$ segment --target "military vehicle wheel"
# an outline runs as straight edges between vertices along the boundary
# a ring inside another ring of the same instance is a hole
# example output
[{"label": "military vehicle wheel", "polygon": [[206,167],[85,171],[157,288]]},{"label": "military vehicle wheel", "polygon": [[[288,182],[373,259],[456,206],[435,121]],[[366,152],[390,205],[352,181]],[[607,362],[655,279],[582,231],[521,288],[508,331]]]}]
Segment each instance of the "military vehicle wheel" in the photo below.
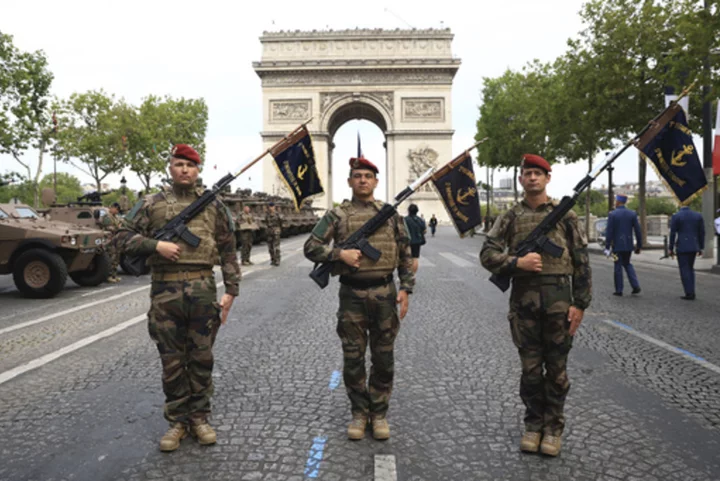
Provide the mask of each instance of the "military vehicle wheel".
[{"label": "military vehicle wheel", "polygon": [[109,276],[111,268],[111,262],[107,253],[101,252],[95,256],[86,270],[73,272],[69,273],[69,275],[74,282],[81,286],[88,287],[96,286],[104,282]]},{"label": "military vehicle wheel", "polygon": [[64,288],[68,274],[66,266],[62,258],[57,254],[44,249],[34,248],[23,252],[14,263],[13,278],[15,285],[24,296],[32,298],[50,298],[58,294]]},{"label": "military vehicle wheel", "polygon": [[[122,256],[121,254],[119,262],[121,268],[122,268],[123,272],[130,275],[131,273],[126,263],[126,258],[123,254]],[[150,266],[146,265],[143,270],[142,274],[140,275],[145,275],[149,274],[151,269]]]}]

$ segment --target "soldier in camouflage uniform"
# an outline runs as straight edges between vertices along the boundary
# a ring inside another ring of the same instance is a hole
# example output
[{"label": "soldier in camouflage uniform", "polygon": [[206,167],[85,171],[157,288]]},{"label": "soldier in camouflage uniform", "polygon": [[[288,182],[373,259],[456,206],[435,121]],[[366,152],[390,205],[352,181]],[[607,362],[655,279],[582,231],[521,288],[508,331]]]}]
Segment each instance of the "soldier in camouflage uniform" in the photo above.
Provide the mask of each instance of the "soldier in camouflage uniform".
[{"label": "soldier in camouflage uniform", "polygon": [[565,249],[559,259],[545,254],[532,253],[520,258],[514,255],[518,245],[558,203],[548,198],[545,188],[550,179],[551,166],[544,158],[531,154],[524,154],[521,166],[520,182],[525,191],[523,200],[497,219],[489,233],[480,253],[482,265],[492,273],[512,276],[513,284],[510,300],[509,319],[513,342],[519,350],[522,366],[520,395],[526,407],[524,420],[525,432],[521,440],[521,450],[527,452],[540,452],[557,457],[561,448],[561,436],[565,423],[563,408],[570,385],[566,370],[567,359],[575,333],[591,300],[591,274],[586,240],[575,213],[571,210],[548,235],[553,242]]},{"label": "soldier in camouflage uniform", "polygon": [[[328,211],[314,228],[304,247],[305,257],[314,262],[334,261],[333,275],[340,275],[340,284],[337,332],[341,340],[344,357],[343,378],[350,401],[353,418],[348,428],[348,438],[355,440],[362,439],[369,421],[371,420],[374,439],[389,439],[390,433],[386,418],[392,389],[394,372],[394,342],[408,307],[408,294],[412,292],[415,280],[413,272],[408,233],[400,216],[396,215],[368,238],[371,244],[383,253],[377,262],[363,256],[359,250],[342,250],[337,246],[379,212],[385,203],[374,199],[373,193],[377,183],[377,167],[365,158],[351,158],[349,184],[353,192],[353,198]],[[368,383],[366,375],[365,358],[368,339],[370,344],[372,366]],[[396,289],[392,275],[396,268],[400,279],[400,293]],[[399,315],[396,303],[400,304]]]},{"label": "soldier in camouflage uniform", "polygon": [[112,283],[120,282],[120,278],[117,276],[119,260],[119,253],[113,242],[110,241],[117,231],[121,223],[121,219],[117,216],[120,212],[120,205],[116,202],[110,206],[107,213],[100,220],[101,227],[106,233],[108,240],[105,245],[105,248],[111,262],[111,266],[107,280],[107,282]]},{"label": "soldier in camouflage uniform", "polygon": [[268,212],[265,217],[266,235],[267,243],[271,261],[271,265],[276,266],[280,265],[281,256],[280,243],[282,228],[284,220],[280,214],[276,212],[275,203],[271,202],[268,205]]},{"label": "soldier in camouflage uniform", "polygon": [[239,216],[238,221],[240,234],[241,248],[241,264],[245,266],[254,265],[250,260],[250,256],[253,242],[254,232],[259,229],[251,212],[249,206],[243,206],[243,213]]},{"label": "soldier in camouflage uniform", "polygon": [[[213,386],[212,373],[214,362],[212,348],[220,325],[225,323],[230,308],[239,291],[240,272],[235,251],[234,228],[229,211],[218,199],[188,223],[188,228],[202,240],[198,247],[194,248],[180,239],[175,242],[157,241],[149,237],[152,232],[163,226],[202,194],[202,190],[195,186],[201,161],[197,151],[182,143],[172,148],[169,168],[172,184],[159,193],[146,196],[133,207],[116,236],[116,242],[126,253],[149,256],[152,270],[151,305],[148,315],[150,337],[157,345],[163,368],[162,382],[165,398],[164,416],[170,423],[170,428],[160,441],[161,451],[172,451],[178,448],[181,440],[190,433],[203,445],[216,443],[216,435],[208,423]],[[218,305],[213,267],[219,258],[226,292]]]}]

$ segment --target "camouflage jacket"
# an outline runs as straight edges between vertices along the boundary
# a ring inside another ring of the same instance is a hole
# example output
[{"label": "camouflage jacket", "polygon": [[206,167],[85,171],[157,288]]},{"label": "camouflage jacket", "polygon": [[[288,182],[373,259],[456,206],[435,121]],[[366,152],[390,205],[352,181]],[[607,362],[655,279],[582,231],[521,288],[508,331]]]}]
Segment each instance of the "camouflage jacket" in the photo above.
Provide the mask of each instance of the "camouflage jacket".
[{"label": "camouflage jacket", "polygon": [[268,212],[265,218],[265,222],[266,228],[276,233],[280,233],[281,230],[284,223],[284,219],[277,211],[273,214]]},{"label": "camouflage jacket", "polygon": [[[304,247],[304,254],[309,260],[319,263],[330,261],[335,262],[342,262],[339,257],[340,248],[330,244],[335,242],[339,228],[339,223],[343,215],[339,206],[327,211],[314,228]],[[415,282],[415,277],[412,271],[412,260],[409,235],[400,216],[396,214],[394,219],[387,221],[395,224],[395,240],[398,245],[398,253],[399,257],[397,270],[400,281],[400,289],[412,292]],[[352,203],[355,208],[367,208],[360,202],[353,198]],[[375,211],[379,211],[383,204],[382,202],[375,202]]]},{"label": "camouflage jacket", "polygon": [[101,218],[100,223],[101,227],[103,230],[114,234],[117,231],[121,224],[121,220],[119,217],[108,212],[108,213]]},{"label": "camouflage jacket", "polygon": [[[515,238],[517,216],[516,212],[536,216],[535,226],[558,202],[552,201],[533,209],[523,200],[499,217],[488,234],[480,253],[480,259],[483,266],[492,273],[500,275],[521,276],[531,276],[544,274],[531,273],[517,268],[514,254],[514,247],[527,236],[529,232],[518,233],[519,238]],[[561,260],[568,263],[566,272],[571,273],[573,290],[573,305],[583,310],[588,307],[591,301],[591,271],[585,235],[579,225],[577,215],[571,210],[562,220],[563,225],[555,228],[548,237],[566,250]],[[542,253],[543,268],[545,271],[545,264],[557,264],[558,260],[551,258],[547,253]]]},{"label": "camouflage jacket", "polygon": [[[158,193],[147,196],[136,204],[124,219],[114,238],[114,242],[121,252],[137,255],[155,255],[158,241],[151,238],[152,232],[163,226],[152,225],[153,211],[155,204],[163,199],[163,193]],[[234,226],[230,211],[217,199],[213,207],[217,209],[214,238],[219,256],[219,261],[225,286],[225,292],[234,296],[238,296],[241,273],[238,263],[235,248]],[[195,190],[194,195],[198,196],[203,192]],[[180,269],[182,264],[177,264]],[[175,241],[179,244],[183,241]]]}]

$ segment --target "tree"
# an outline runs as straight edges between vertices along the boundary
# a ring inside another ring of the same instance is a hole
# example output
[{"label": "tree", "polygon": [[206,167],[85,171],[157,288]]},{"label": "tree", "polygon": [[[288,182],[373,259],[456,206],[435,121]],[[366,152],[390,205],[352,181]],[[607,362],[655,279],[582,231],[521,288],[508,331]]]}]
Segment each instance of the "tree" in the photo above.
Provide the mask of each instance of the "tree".
[{"label": "tree", "polygon": [[112,173],[120,172],[124,166],[123,158],[124,152],[122,129],[126,120],[125,116],[128,108],[123,101],[115,101],[114,96],[105,94],[103,90],[71,95],[69,99],[62,103],[59,115],[58,146],[58,153],[62,159],[94,179],[96,184],[96,190],[100,192],[102,180]]},{"label": "tree", "polygon": [[[51,102],[49,92],[54,75],[48,70],[47,60],[43,51],[29,52],[22,52],[13,45],[11,36],[0,33],[0,153],[10,154],[26,171],[25,177],[33,194],[31,204],[37,207],[38,201],[38,181],[41,175],[44,156],[52,142],[54,130]],[[30,162],[24,159],[25,152],[30,148],[37,149],[38,153],[37,167],[33,174]]]},{"label": "tree", "polygon": [[205,149],[205,139],[208,117],[208,108],[203,99],[173,99],[169,97],[162,98],[152,95],[144,99],[134,115],[128,113],[126,121],[127,157],[131,170],[137,174],[146,189],[152,187],[152,177],[157,174],[161,175],[165,173],[170,149],[173,144],[182,143],[192,145],[204,159]]},{"label": "tree", "polygon": [[[62,173],[57,173],[57,190],[55,191],[56,203],[66,203],[76,201],[79,196],[83,195],[83,191],[80,180],[72,174],[60,172]],[[46,174],[40,182],[40,189],[49,188],[54,190],[55,182],[54,174]]]}]

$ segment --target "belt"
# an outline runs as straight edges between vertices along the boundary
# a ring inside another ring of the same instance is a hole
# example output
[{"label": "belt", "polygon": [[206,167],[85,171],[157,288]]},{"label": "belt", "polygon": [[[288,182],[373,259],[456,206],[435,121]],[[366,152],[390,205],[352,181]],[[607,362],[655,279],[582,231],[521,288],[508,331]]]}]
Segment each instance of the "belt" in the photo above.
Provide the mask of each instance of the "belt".
[{"label": "belt", "polygon": [[152,281],[185,281],[214,277],[214,274],[212,270],[201,270],[197,271],[189,271],[167,272],[152,272]]},{"label": "belt", "polygon": [[569,282],[569,275],[532,275],[530,276],[523,276],[513,277],[513,285],[524,286],[556,285],[567,285]]},{"label": "belt", "polygon": [[353,279],[346,276],[340,276],[339,280],[341,284],[357,289],[366,289],[376,287],[384,286],[390,284],[393,280],[393,274],[389,274],[381,278],[373,279]]}]

